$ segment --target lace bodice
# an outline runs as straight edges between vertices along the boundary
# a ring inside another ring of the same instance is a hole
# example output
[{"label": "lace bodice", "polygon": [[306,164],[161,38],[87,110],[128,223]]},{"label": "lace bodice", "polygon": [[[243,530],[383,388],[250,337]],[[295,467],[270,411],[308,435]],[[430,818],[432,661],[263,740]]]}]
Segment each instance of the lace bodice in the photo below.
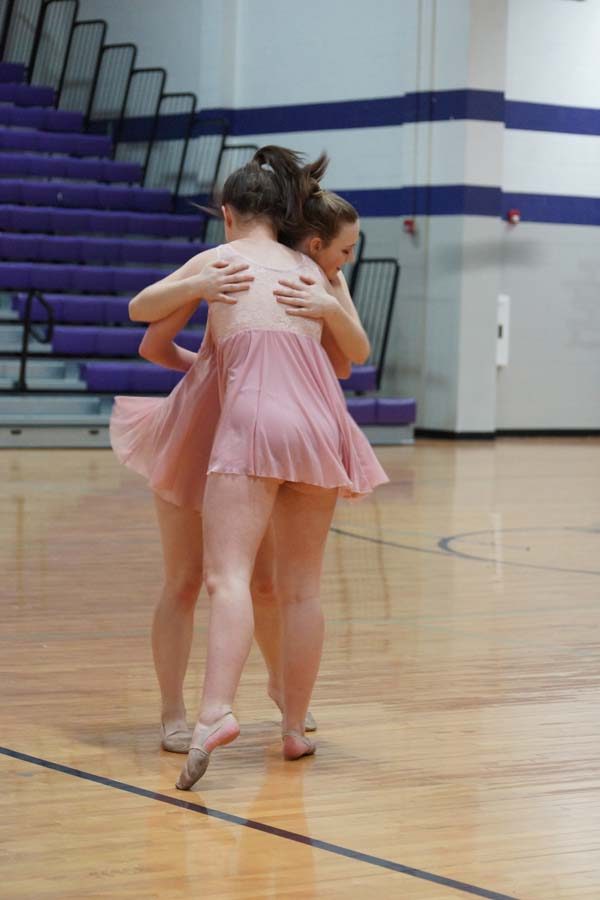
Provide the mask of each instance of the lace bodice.
[{"label": "lace bodice", "polygon": [[297,252],[298,265],[294,268],[274,268],[265,266],[245,257],[229,245],[225,244],[218,248],[220,259],[235,262],[243,262],[249,264],[249,273],[255,277],[248,291],[231,295],[237,299],[236,304],[211,303],[209,309],[209,322],[212,338],[218,344],[234,333],[251,330],[289,331],[295,334],[312,336],[320,342],[323,322],[319,319],[312,319],[302,316],[290,315],[285,311],[290,308],[278,302],[273,293],[280,279],[298,279],[301,274],[323,282],[323,274],[317,265],[307,256]]}]

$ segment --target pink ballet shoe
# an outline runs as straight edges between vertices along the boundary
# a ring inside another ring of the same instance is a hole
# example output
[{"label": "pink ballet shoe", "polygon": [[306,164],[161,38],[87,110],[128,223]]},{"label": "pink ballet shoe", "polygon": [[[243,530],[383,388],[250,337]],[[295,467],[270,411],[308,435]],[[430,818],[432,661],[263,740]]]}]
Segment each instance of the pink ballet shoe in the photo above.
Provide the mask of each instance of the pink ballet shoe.
[{"label": "pink ballet shoe", "polygon": [[180,773],[176,786],[179,790],[189,790],[206,772],[212,750],[219,746],[224,746],[237,738],[240,732],[239,726],[232,712],[228,711],[211,726],[208,726],[208,732],[204,737],[200,746],[190,746],[186,762]]},{"label": "pink ballet shoe", "polygon": [[161,723],[160,733],[161,739],[161,746],[165,751],[177,753],[188,753],[192,738],[192,730],[186,727],[174,730],[167,733],[164,724]]},{"label": "pink ballet shoe", "polygon": [[290,730],[282,733],[283,746],[283,756],[286,761],[293,761],[315,753],[316,747],[315,743],[297,731]]}]

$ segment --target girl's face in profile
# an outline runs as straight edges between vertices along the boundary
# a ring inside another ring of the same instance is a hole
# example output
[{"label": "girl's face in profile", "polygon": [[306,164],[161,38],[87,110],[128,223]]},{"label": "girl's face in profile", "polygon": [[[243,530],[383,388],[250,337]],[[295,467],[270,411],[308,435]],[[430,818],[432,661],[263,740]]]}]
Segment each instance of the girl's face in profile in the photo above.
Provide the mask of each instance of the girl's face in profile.
[{"label": "girl's face in profile", "polygon": [[325,247],[321,238],[314,237],[309,240],[308,253],[311,257],[321,268],[329,279],[334,278],[343,266],[354,261],[354,250],[359,237],[360,226],[358,221],[351,223],[343,223],[339,231],[329,244]]}]

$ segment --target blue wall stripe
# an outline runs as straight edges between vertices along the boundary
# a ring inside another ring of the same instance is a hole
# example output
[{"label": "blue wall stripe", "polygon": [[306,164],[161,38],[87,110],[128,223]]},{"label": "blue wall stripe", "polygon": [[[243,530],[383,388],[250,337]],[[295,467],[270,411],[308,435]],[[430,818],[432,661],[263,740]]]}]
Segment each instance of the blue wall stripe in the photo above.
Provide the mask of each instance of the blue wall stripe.
[{"label": "blue wall stripe", "polygon": [[[572,107],[507,100],[502,92],[464,89],[443,91],[411,93],[392,97],[322,103],[233,109],[221,108],[206,109],[197,113],[193,133],[204,133],[206,119],[223,118],[228,124],[229,133],[233,136],[387,127],[425,121],[469,120],[503,122],[511,129],[594,135],[600,135],[600,109]],[[127,138],[134,141],[146,139],[153,119],[127,119]],[[183,136],[187,123],[185,115],[168,116],[168,136],[164,127],[161,136],[175,139]],[[106,122],[92,123],[92,130],[106,130]]]},{"label": "blue wall stripe", "polygon": [[520,209],[522,221],[528,221],[542,223],[553,223],[577,225],[600,226],[600,199],[589,197],[584,197],[519,193],[504,193],[502,199],[503,215],[512,207]]},{"label": "blue wall stripe", "polygon": [[505,116],[506,127],[511,129],[541,131],[590,135],[600,135],[600,109],[571,107],[506,100],[505,105],[506,109]]},{"label": "blue wall stripe", "polygon": [[499,216],[501,209],[501,192],[499,188],[458,185],[423,186],[387,189],[341,190],[337,191],[356,207],[361,215],[374,217],[416,215],[476,215]]},{"label": "blue wall stripe", "polygon": [[509,209],[516,208],[520,210],[522,222],[553,223],[594,226],[600,226],[600,199],[583,197],[521,193],[503,193],[499,188],[462,185],[442,185],[438,186],[413,188],[337,191],[354,205],[362,216],[375,217],[466,215],[505,217]]},{"label": "blue wall stripe", "polygon": [[[521,193],[503,193],[500,188],[495,187],[460,185],[437,185],[384,189],[336,190],[355,206],[362,217],[444,216],[478,216],[505,217],[510,208],[519,208],[522,222],[555,223],[594,226],[600,225],[600,199],[583,197]],[[206,205],[211,199],[199,194],[193,197],[180,198],[179,212],[190,212],[189,201]]]}]

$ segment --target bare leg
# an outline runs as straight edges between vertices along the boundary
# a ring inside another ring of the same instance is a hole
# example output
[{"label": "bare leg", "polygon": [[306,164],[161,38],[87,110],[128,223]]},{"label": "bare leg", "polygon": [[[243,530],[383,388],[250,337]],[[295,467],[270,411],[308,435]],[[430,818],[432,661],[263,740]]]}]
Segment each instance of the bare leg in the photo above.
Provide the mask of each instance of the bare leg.
[{"label": "bare leg", "polygon": [[[282,623],[281,606],[275,582],[275,559],[277,551],[277,541],[273,524],[270,523],[259,549],[252,578],[251,587],[255,628],[255,638],[263,656],[268,672],[268,694],[282,713],[284,709],[282,655]],[[312,713],[308,710],[305,721],[305,730],[314,731],[318,728]]]},{"label": "bare leg", "polygon": [[255,638],[263,656],[268,672],[268,694],[281,709],[283,700],[281,645],[281,612],[275,584],[275,537],[272,523],[270,522],[258,552],[251,582],[251,589],[254,617]]},{"label": "bare leg", "polygon": [[155,505],[160,529],[164,561],[164,581],[160,597],[154,612],[152,627],[152,644],[155,667],[161,693],[162,721],[166,733],[189,730],[186,721],[186,713],[183,695],[183,684],[189,658],[193,634],[194,612],[202,581],[202,522],[200,513],[194,510],[178,507],[155,495]]},{"label": "bare leg", "polygon": [[274,479],[253,478],[240,475],[211,475],[208,479],[204,504],[205,579],[210,601],[207,659],[200,718],[208,725],[231,709],[241,674],[251,646],[254,628],[250,584],[257,554],[269,522],[279,485]]},{"label": "bare leg", "polygon": [[268,525],[279,486],[277,480],[218,474],[209,476],[205,494],[203,512],[204,525],[205,579],[210,601],[207,657],[200,714],[194,730],[188,758],[177,783],[179,789],[189,789],[205,772],[210,752],[217,747],[232,742],[240,731],[231,710],[243,668],[250,650],[254,628],[250,583],[258,550]]},{"label": "bare leg", "polygon": [[320,664],[324,632],[324,625],[320,602],[320,581],[325,544],[336,503],[337,491],[312,489],[286,484],[279,490],[274,515],[278,546],[277,584],[282,606],[283,638],[282,644],[284,703],[283,732],[289,734],[284,740],[284,755],[288,758],[296,758],[307,753],[307,742],[304,738],[305,718]]}]

